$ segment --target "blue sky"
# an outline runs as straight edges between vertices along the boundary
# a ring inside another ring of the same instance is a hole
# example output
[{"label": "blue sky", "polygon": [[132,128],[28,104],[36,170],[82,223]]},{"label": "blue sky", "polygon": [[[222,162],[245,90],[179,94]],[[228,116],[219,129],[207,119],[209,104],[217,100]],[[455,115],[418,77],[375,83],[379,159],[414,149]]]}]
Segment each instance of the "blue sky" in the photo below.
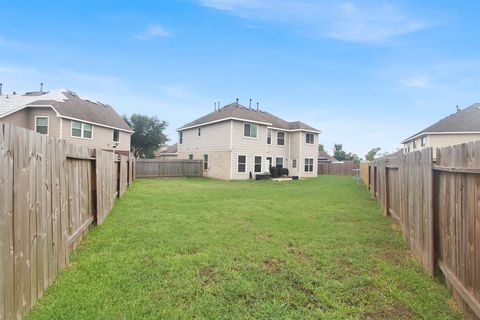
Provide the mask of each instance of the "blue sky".
[{"label": "blue sky", "polygon": [[301,120],[323,130],[320,140],[330,152],[334,143],[343,143],[345,149],[363,156],[370,149],[377,146],[393,152],[403,139],[455,111],[455,105],[465,107],[480,101],[480,30],[478,23],[480,16],[480,1],[389,1],[237,0],[79,1],[3,1],[0,23],[0,80],[4,85],[4,91],[36,91],[42,81],[47,89],[65,88],[113,105],[120,114],[140,113],[157,116],[169,122],[168,135],[176,141],[175,128],[213,110],[215,100],[225,104],[239,98],[241,103],[248,104],[248,98],[261,103],[259,107],[287,120]]}]

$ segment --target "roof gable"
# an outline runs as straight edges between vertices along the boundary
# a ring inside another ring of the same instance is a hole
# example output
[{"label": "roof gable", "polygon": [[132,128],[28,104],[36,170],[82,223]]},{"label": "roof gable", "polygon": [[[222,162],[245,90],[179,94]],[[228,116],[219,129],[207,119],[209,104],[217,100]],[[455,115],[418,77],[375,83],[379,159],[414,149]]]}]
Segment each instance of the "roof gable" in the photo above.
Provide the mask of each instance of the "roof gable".
[{"label": "roof gable", "polygon": [[429,133],[440,133],[473,132],[480,132],[480,104],[478,103],[457,112],[442,119],[430,126],[424,129],[404,140],[403,142],[406,142],[418,136]]},{"label": "roof gable", "polygon": [[31,92],[20,94],[0,95],[0,118],[29,106],[42,105],[52,106],[61,117],[69,118],[92,123],[131,132],[132,130],[111,106],[95,101],[80,97],[74,92],[63,89],[46,92]]},{"label": "roof gable", "polygon": [[303,130],[320,132],[320,131],[300,121],[290,122],[284,120],[265,111],[252,108],[248,108],[242,105],[236,103],[232,103],[225,106],[206,115],[186,124],[178,129],[177,130],[182,130],[202,125],[205,125],[214,122],[218,122],[231,119],[235,119],[244,120],[261,123],[275,128],[287,130]]}]

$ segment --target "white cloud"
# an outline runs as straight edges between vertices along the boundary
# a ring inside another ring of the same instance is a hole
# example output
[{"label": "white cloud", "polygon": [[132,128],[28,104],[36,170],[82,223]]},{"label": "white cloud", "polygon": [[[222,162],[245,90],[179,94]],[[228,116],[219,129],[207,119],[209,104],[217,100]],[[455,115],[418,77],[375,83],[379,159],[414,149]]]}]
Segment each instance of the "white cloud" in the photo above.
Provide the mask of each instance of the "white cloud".
[{"label": "white cloud", "polygon": [[142,40],[151,40],[156,38],[160,38],[171,37],[171,33],[163,27],[159,25],[152,25],[147,28],[143,33],[135,35],[133,39]]},{"label": "white cloud", "polygon": [[432,82],[431,76],[428,74],[424,74],[416,76],[413,77],[400,80],[400,84],[406,87],[413,88],[417,88],[422,89],[429,88],[433,87]]},{"label": "white cloud", "polygon": [[335,1],[297,0],[286,0],[282,1],[274,0],[199,0],[200,4],[214,9],[223,10],[247,19],[257,19],[273,21],[286,24],[305,29],[317,36],[326,37],[344,41],[357,42],[381,42],[386,41],[393,37],[411,33],[429,27],[429,23],[422,19],[417,18],[404,9],[391,5],[379,5],[370,1],[364,1],[359,4],[352,2],[339,3]]}]

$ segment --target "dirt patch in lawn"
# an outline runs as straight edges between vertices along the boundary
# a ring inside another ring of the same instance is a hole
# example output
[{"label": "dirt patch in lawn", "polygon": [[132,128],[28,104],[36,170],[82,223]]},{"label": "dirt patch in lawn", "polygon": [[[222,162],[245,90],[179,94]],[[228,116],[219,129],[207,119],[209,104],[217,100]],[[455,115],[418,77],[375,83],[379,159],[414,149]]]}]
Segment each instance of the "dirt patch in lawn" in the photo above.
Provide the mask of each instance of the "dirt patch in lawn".
[{"label": "dirt patch in lawn", "polygon": [[377,320],[384,319],[413,319],[415,315],[405,304],[398,303],[386,305],[383,309],[373,313],[365,315],[367,319]]}]

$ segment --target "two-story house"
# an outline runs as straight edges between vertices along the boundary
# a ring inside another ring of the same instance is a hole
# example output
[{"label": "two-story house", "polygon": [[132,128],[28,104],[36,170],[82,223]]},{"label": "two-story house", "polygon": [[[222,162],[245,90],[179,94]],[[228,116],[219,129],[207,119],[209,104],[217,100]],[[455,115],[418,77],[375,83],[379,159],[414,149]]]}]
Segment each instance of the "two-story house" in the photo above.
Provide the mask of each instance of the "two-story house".
[{"label": "two-story house", "polygon": [[9,123],[35,131],[42,134],[46,134],[76,144],[83,145],[88,147],[114,151],[118,153],[127,155],[129,153],[132,130],[111,106],[81,97],[69,90],[55,90],[47,92],[40,91],[36,92],[0,94],[0,121]]},{"label": "two-story house", "polygon": [[248,179],[251,175],[268,172],[270,166],[281,165],[289,170],[289,174],[304,177],[312,177],[317,176],[318,142],[320,131],[300,121],[288,122],[262,110],[245,107],[237,103],[233,103],[218,109],[177,129],[178,133],[178,139],[177,154],[179,159],[202,159],[204,163],[204,176],[222,179]]},{"label": "two-story house", "polygon": [[449,116],[442,119],[430,126],[402,141],[404,148],[404,153],[416,151],[427,147],[438,148],[480,140],[480,104],[474,104],[462,110],[457,110],[457,112]]}]

